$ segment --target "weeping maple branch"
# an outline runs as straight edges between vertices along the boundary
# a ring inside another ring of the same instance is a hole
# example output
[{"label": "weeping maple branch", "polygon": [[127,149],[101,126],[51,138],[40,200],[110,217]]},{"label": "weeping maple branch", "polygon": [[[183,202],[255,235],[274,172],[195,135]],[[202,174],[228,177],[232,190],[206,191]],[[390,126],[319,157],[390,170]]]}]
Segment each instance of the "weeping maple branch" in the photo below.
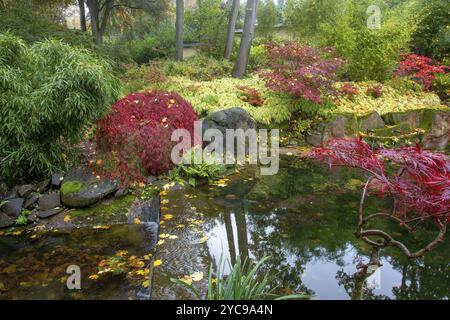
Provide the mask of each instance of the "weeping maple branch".
[{"label": "weeping maple branch", "polygon": [[[421,150],[419,146],[405,148],[372,150],[369,145],[360,139],[331,139],[326,147],[313,149],[304,156],[326,162],[329,166],[336,165],[361,168],[370,174],[364,186],[358,211],[359,219],[357,230],[355,235],[373,247],[380,248],[391,246],[397,248],[410,259],[421,257],[444,241],[447,225],[450,221],[450,159],[445,155]],[[386,231],[375,229],[364,229],[369,222],[378,219],[387,219],[397,223],[412,234],[420,224],[430,220],[434,221],[439,229],[436,238],[424,247],[416,251],[411,251],[405,244],[394,238]],[[393,200],[393,207],[391,212],[377,212],[366,216],[364,212],[364,204],[369,193],[390,196]],[[388,175],[384,167],[384,160],[400,167],[396,174]]]}]

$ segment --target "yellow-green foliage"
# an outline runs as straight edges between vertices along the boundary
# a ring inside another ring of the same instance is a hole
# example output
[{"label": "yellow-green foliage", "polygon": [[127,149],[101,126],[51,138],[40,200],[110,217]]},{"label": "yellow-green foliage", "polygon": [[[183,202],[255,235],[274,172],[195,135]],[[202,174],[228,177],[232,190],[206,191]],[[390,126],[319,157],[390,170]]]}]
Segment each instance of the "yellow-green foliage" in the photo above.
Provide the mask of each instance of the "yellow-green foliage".
[{"label": "yellow-green foliage", "polygon": [[[435,93],[417,92],[409,91],[408,93],[404,94],[397,90],[386,84],[382,84],[383,95],[379,98],[374,98],[366,94],[368,88],[378,84],[375,82],[358,82],[351,84],[358,89],[359,93],[351,98],[342,97],[337,104],[337,110],[340,112],[350,112],[355,113],[358,115],[364,115],[373,111],[376,111],[381,114],[384,114],[388,112],[399,112],[403,111],[421,109],[433,107],[434,108],[438,108],[440,104],[440,99]],[[342,85],[338,83],[338,87]]]},{"label": "yellow-green foliage", "polygon": [[[275,94],[266,88],[264,82],[255,76],[251,78],[243,79],[226,78],[216,79],[212,81],[195,81],[181,77],[169,77],[164,89],[176,92],[190,102],[197,113],[201,115],[216,111],[225,109],[236,106],[240,106],[246,110],[259,122],[264,124],[277,123],[285,121],[289,119],[292,113],[301,109],[300,103],[293,100],[288,96],[284,95]],[[260,107],[254,107],[240,99],[239,94],[238,86],[248,86],[259,90],[263,99],[265,100],[264,105]],[[148,89],[153,89],[151,85]]]},{"label": "yellow-green foliage", "polygon": [[[198,114],[202,115],[236,106],[240,106],[249,112],[259,123],[266,124],[280,123],[289,120],[293,113],[312,114],[317,110],[323,115],[330,113],[353,112],[360,116],[375,110],[381,114],[394,111],[403,111],[435,107],[439,105],[439,99],[434,93],[416,92],[409,92],[405,94],[383,83],[383,96],[379,98],[374,98],[366,94],[367,88],[372,87],[377,82],[368,82],[352,83],[360,91],[352,100],[342,96],[336,107],[328,105],[315,105],[302,100],[294,100],[287,95],[277,94],[266,88],[264,82],[254,75],[245,79],[223,78],[210,81],[197,81],[182,77],[169,77],[163,86],[165,90],[176,92],[189,101]],[[240,99],[238,86],[248,86],[258,90],[265,101],[262,107],[254,107]],[[161,84],[149,85],[146,89],[161,89]],[[337,84],[338,88],[343,84]]]}]

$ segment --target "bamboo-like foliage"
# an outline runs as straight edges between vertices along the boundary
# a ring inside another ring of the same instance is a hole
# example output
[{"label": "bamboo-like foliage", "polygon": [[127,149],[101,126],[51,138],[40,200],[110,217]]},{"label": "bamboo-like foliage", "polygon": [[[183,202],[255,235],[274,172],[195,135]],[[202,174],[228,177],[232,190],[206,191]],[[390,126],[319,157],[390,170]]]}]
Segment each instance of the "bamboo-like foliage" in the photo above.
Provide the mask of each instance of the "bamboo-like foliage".
[{"label": "bamboo-like foliage", "polygon": [[47,40],[28,47],[20,38],[8,33],[0,34],[0,175],[10,180],[27,177],[37,177],[62,168],[66,164],[65,153],[72,145],[80,140],[87,125],[103,116],[118,96],[118,81],[112,74],[110,65],[84,50],[75,48],[57,41]]},{"label": "bamboo-like foliage", "polygon": [[[228,260],[224,261],[221,255],[217,269],[216,279],[213,276],[213,265],[210,266],[208,281],[208,288],[205,300],[261,300],[273,298],[278,300],[297,299],[310,299],[308,295],[296,294],[281,297],[273,293],[276,288],[269,288],[269,280],[267,272],[264,276],[260,276],[261,268],[269,257],[264,257],[259,261],[254,264],[248,259],[242,260],[238,256],[236,262],[233,266]],[[197,299],[202,300],[202,295],[192,285],[179,279],[171,279],[171,281],[185,287],[194,294]],[[225,277],[225,268],[228,266],[230,270],[229,274]]]}]

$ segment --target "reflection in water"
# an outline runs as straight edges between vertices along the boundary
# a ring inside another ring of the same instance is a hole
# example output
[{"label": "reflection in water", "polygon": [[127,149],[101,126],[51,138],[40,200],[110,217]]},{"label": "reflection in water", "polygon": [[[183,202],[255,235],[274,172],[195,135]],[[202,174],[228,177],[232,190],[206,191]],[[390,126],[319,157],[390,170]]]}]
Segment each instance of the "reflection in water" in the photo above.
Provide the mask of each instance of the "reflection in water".
[{"label": "reflection in water", "polygon": [[[190,271],[203,269],[206,274],[211,260],[217,265],[221,255],[234,262],[237,256],[261,259],[264,255],[269,257],[265,271],[271,275],[271,286],[277,286],[279,294],[306,293],[314,295],[316,299],[348,299],[360,296],[365,299],[445,299],[449,297],[450,283],[448,278],[450,273],[448,241],[424,258],[413,263],[408,261],[396,250],[386,249],[380,253],[379,287],[368,288],[365,279],[372,280],[372,276],[359,274],[356,267],[369,262],[371,248],[353,236],[357,222],[356,211],[364,178],[359,171],[342,168],[331,171],[311,163],[284,160],[277,176],[259,176],[256,170],[249,169],[236,176],[231,176],[227,187],[216,187],[203,186],[195,190],[187,190],[182,197],[178,191],[171,192],[168,197],[172,212],[177,218],[176,224],[193,214],[185,208],[194,207],[202,220],[205,232],[209,237],[208,243],[195,249],[195,256],[203,255],[202,265],[190,262],[189,256],[182,262],[182,266],[191,265]],[[155,273],[153,299],[182,297],[187,294],[168,289],[168,278],[179,277],[184,274],[174,268],[164,270],[164,265]],[[433,228],[407,240],[415,247],[433,238]],[[171,252],[179,252],[180,242],[188,244],[193,239],[181,237],[178,242],[168,243],[165,249]],[[388,206],[389,202],[371,198],[367,205],[374,210]],[[400,228],[391,225],[386,221],[382,221],[382,226],[397,236],[406,236]],[[194,284],[200,289],[205,283]]]}]

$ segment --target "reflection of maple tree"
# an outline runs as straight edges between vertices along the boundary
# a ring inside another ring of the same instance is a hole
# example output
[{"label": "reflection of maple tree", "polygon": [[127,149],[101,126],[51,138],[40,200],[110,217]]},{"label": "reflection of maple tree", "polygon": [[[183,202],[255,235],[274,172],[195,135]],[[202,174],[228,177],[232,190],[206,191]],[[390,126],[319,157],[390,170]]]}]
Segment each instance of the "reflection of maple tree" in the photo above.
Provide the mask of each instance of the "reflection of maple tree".
[{"label": "reflection of maple tree", "polygon": [[[358,227],[355,235],[375,248],[380,248],[391,246],[398,248],[409,258],[416,258],[422,256],[443,241],[447,225],[450,220],[450,159],[445,155],[422,150],[418,147],[405,147],[393,149],[383,149],[374,150],[366,143],[360,139],[334,139],[329,141],[327,146],[311,150],[306,156],[325,162],[331,165],[340,165],[360,168],[371,174],[365,184],[360,202]],[[411,233],[426,222],[432,220],[438,226],[439,232],[435,239],[419,250],[411,252],[406,245],[395,239],[387,231],[376,229],[364,229],[369,222],[376,219],[387,219],[396,222]],[[392,212],[380,212],[364,215],[364,205],[366,198],[369,193],[385,196],[390,196],[393,200]],[[394,165],[398,169],[394,174],[386,168],[387,163]]]}]

